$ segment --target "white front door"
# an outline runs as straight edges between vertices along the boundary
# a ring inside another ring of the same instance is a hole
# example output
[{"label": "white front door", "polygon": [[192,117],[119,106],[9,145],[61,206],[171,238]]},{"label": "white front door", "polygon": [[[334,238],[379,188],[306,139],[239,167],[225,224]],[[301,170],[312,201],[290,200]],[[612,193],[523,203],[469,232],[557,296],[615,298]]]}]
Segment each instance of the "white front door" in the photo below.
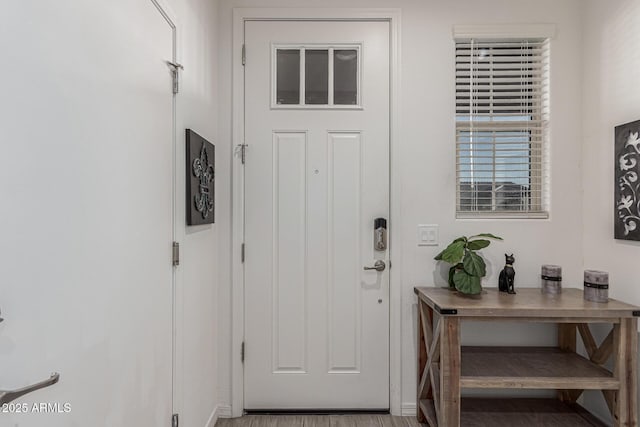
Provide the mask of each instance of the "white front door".
[{"label": "white front door", "polygon": [[[389,23],[381,22],[250,21],[245,24],[245,137],[248,145],[245,170],[245,409],[387,409],[389,405],[389,249],[374,250],[374,220],[389,217]],[[377,261],[386,263],[383,271],[363,270]]]}]

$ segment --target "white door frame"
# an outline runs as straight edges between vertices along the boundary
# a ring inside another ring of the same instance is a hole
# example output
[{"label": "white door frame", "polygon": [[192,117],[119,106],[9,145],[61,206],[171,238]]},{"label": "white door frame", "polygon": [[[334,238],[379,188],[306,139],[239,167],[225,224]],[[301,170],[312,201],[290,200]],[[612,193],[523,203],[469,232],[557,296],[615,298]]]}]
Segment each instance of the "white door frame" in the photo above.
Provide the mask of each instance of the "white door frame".
[{"label": "white door frame", "polygon": [[[181,345],[178,332],[184,330],[177,324],[178,320],[183,318],[181,308],[183,304],[176,304],[179,299],[178,284],[182,283],[182,274],[179,268],[174,267],[172,273],[172,294],[171,303],[172,329],[171,333],[172,337],[172,387],[171,391],[172,397],[172,413],[180,413],[182,408],[182,379],[184,378],[182,370],[182,359],[177,358],[182,355],[182,351],[178,351],[177,347]],[[184,234],[184,227],[178,227],[180,215],[184,207],[184,203],[177,200],[184,200],[184,197],[179,198],[177,192],[182,181],[178,178],[177,167],[177,162],[184,152],[178,147],[177,110],[177,94],[173,94],[172,103],[172,126],[173,130],[172,141],[173,152],[172,171],[172,238],[174,242],[182,242]],[[179,56],[181,37],[181,26],[178,21],[177,16],[166,0],[150,0],[171,28],[172,34],[172,53],[171,62],[180,64]]]},{"label": "white door frame", "polygon": [[[232,150],[244,143],[244,74],[242,62],[242,46],[244,42],[244,25],[246,21],[267,20],[385,21],[390,23],[390,209],[390,265],[398,266],[390,271],[390,391],[390,410],[393,415],[401,415],[401,267],[400,204],[401,200],[400,171],[400,110],[400,9],[395,8],[389,9],[367,8],[358,9],[320,8],[233,8],[232,91]],[[241,247],[244,237],[244,167],[237,155],[232,164],[232,229],[231,326],[232,330],[231,367],[231,406],[233,418],[242,416],[244,408],[244,374],[241,359],[241,350],[244,337],[244,272],[241,256]],[[251,142],[246,140],[249,156]]]}]

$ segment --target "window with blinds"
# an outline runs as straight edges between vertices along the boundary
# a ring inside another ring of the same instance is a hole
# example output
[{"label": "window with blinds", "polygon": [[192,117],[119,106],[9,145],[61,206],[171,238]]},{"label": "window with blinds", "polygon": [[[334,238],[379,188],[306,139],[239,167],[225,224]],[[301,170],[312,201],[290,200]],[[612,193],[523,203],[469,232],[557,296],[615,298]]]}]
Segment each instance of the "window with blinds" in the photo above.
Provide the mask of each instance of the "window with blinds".
[{"label": "window with blinds", "polygon": [[457,217],[548,217],[548,170],[546,158],[547,148],[549,57],[549,43],[548,39],[500,40],[456,39],[456,141]]}]

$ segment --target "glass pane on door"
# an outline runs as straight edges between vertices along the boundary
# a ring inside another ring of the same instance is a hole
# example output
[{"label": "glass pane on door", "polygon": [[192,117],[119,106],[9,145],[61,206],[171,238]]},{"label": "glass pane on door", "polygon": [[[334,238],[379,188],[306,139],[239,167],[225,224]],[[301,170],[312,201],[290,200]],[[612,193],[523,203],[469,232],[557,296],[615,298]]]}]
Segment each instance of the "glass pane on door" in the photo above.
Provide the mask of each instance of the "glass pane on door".
[{"label": "glass pane on door", "polygon": [[340,50],[336,49],[334,52],[334,105],[358,105],[358,95],[357,91],[358,81],[357,77],[358,67],[358,63],[357,50],[351,49]]},{"label": "glass pane on door", "polygon": [[328,50],[305,50],[305,103],[315,105],[328,105]]},{"label": "glass pane on door", "polygon": [[276,98],[277,104],[282,105],[300,104],[300,51],[296,49],[277,49],[277,61],[276,65],[277,73]]}]

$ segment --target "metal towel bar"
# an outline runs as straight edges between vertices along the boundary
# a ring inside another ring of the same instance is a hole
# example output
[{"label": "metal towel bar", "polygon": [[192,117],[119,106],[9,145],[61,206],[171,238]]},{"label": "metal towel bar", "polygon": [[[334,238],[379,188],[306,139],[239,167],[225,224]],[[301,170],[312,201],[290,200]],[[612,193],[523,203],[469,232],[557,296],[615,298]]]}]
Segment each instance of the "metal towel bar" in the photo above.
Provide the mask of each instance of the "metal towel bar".
[{"label": "metal towel bar", "polygon": [[50,378],[35,384],[19,389],[8,391],[4,390],[0,390],[0,405],[8,403],[24,395],[32,392],[52,385],[58,382],[60,375],[57,373],[53,373]]}]

